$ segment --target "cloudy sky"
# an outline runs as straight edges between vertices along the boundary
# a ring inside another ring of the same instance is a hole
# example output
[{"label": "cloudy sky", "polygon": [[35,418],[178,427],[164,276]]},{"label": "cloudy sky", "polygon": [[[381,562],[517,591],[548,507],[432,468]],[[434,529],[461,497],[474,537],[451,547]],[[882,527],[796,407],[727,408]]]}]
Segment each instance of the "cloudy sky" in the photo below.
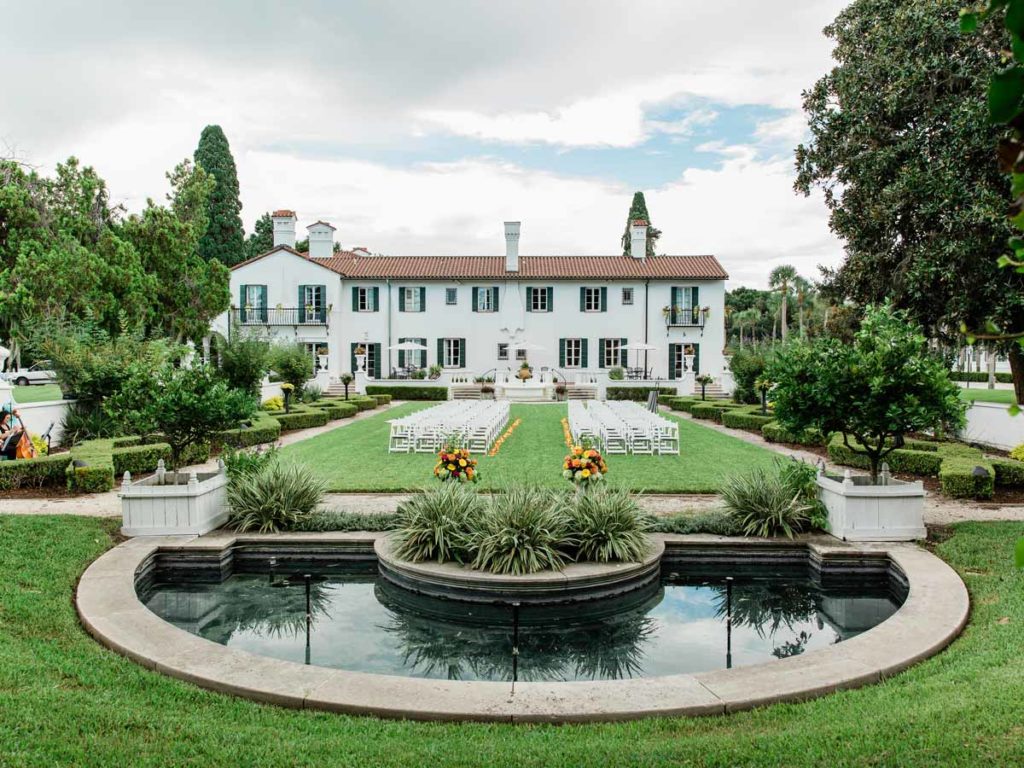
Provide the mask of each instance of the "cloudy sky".
[{"label": "cloudy sky", "polygon": [[791,262],[808,277],[841,260],[841,246],[830,233],[821,199],[793,194],[793,148],[805,134],[799,95],[830,67],[830,46],[820,31],[844,5],[838,0],[530,0],[505,3],[446,0],[344,0],[290,3],[181,0],[172,4],[0,0],[6,8],[0,35],[0,69],[11,74],[0,91],[0,146],[46,171],[72,153],[99,170],[115,199],[133,210],[166,193],[165,171],[192,152],[204,124],[220,123],[229,138],[238,169],[247,230],[262,211],[286,206],[298,210],[301,227],[321,217],[337,225],[340,243],[391,254],[494,254],[503,252],[502,221],[523,220],[521,250],[527,254],[616,253],[633,190],[644,189],[653,221],[664,233],[659,250],[668,253],[716,253],[733,277],[730,286],[763,284],[771,266]]}]

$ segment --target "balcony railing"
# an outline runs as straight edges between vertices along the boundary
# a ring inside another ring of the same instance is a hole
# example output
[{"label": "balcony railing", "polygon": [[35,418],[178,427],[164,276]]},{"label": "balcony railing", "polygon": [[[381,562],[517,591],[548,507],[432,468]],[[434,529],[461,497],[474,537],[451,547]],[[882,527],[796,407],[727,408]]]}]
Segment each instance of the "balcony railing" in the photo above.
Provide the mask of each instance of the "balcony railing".
[{"label": "balcony railing", "polygon": [[692,309],[684,309],[676,308],[665,314],[667,325],[671,327],[703,327],[704,324],[705,314],[700,307],[696,307]]},{"label": "balcony railing", "polygon": [[231,323],[242,325],[283,326],[292,325],[327,325],[327,308],[255,308],[231,309]]}]

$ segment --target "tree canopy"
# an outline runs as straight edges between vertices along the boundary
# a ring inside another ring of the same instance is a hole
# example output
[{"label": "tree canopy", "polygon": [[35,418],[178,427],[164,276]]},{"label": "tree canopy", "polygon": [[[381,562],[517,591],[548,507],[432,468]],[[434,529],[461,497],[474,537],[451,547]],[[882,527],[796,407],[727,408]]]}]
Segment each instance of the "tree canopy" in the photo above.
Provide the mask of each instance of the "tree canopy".
[{"label": "tree canopy", "polygon": [[627,218],[625,229],[622,239],[623,255],[631,256],[631,235],[630,228],[632,221],[641,220],[648,222],[646,246],[646,256],[654,256],[658,239],[662,234],[661,230],[654,227],[649,215],[643,191],[636,191],[633,197]]},{"label": "tree canopy", "polygon": [[247,237],[245,244],[245,259],[250,259],[265,253],[273,248],[273,221],[269,212],[265,212],[255,223],[254,232]]},{"label": "tree canopy", "polygon": [[[985,92],[988,78],[999,66],[1006,39],[996,23],[983,23],[974,35],[961,35],[958,22],[961,0],[854,0],[824,32],[835,41],[836,66],[803,96],[812,139],[796,149],[798,191],[823,190],[832,228],[845,241],[846,259],[837,271],[826,273],[826,289],[835,296],[863,305],[889,300],[906,309],[931,337],[957,339],[962,326],[978,328],[990,317],[1005,325],[1024,326],[1024,277],[996,266],[1011,231],[1005,216],[1011,187],[995,163],[994,148],[1002,130],[988,120]],[[1015,378],[1024,379],[1024,358],[1011,356]]]},{"label": "tree canopy", "polygon": [[199,242],[199,253],[207,261],[215,259],[224,265],[231,266],[245,260],[244,232],[240,215],[242,207],[239,197],[239,185],[235,163],[226,136],[219,125],[208,125],[202,132],[194,157],[196,165],[204,169],[215,182],[209,194],[207,211],[208,225]]}]

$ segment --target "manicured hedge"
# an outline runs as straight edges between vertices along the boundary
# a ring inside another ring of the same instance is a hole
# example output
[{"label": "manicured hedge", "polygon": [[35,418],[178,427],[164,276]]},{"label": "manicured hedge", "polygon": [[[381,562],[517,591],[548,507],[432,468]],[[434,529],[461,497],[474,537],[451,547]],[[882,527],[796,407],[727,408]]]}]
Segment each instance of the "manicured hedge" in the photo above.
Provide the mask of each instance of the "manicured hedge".
[{"label": "manicured hedge", "polygon": [[[944,455],[935,450],[920,451],[901,448],[893,451],[883,458],[892,471],[920,475],[937,475],[945,458]],[[834,463],[866,469],[870,467],[868,457],[861,453],[857,453],[844,445],[841,435],[835,435],[828,445],[829,457]],[[857,445],[852,440],[850,445]]]},{"label": "manicured hedge", "polygon": [[[166,443],[154,443],[147,445],[137,445],[120,448],[114,448],[112,452],[112,470],[116,479],[122,478],[124,472],[128,471],[133,475],[155,471],[159,460],[169,461],[171,454],[170,446]],[[186,463],[196,463],[190,461]]]},{"label": "manicured hedge", "polygon": [[358,412],[358,408],[354,403],[350,403],[334,401],[321,401],[311,405],[311,407],[322,410],[327,413],[329,420],[335,420],[350,417],[354,415]]},{"label": "manicured hedge", "polygon": [[295,430],[316,427],[325,425],[329,421],[328,413],[320,408],[313,408],[302,406],[292,407],[290,413],[274,412],[270,414],[280,425],[281,430]]},{"label": "manicured hedge", "polygon": [[725,410],[721,416],[721,421],[724,426],[736,429],[740,429],[754,431],[760,433],[763,426],[773,421],[774,417],[770,415],[762,415],[759,411],[757,412],[734,410]]},{"label": "manicured hedge", "polygon": [[234,448],[241,448],[273,442],[279,438],[281,433],[281,424],[269,413],[258,411],[249,421],[250,426],[239,429],[225,431],[217,433],[214,437],[214,444],[218,449],[228,446]]},{"label": "manicured hedge", "polygon": [[348,402],[357,406],[360,412],[373,409],[377,407],[377,402],[373,397],[367,396],[360,396],[356,397],[351,397]]},{"label": "manicured hedge", "polygon": [[669,405],[672,403],[670,401],[675,399],[677,397],[675,395],[665,394],[659,394],[657,400],[660,405]]},{"label": "manicured hedge", "polygon": [[695,418],[700,419],[712,420],[722,424],[722,417],[724,413],[738,408],[744,408],[748,407],[741,404],[713,401],[704,401],[696,400],[689,409],[690,414]]},{"label": "manicured hedge", "polygon": [[7,461],[0,462],[0,490],[12,490],[22,488],[30,488],[51,487],[63,485],[66,481],[66,470],[71,460],[68,452],[54,455],[38,457],[34,459]]},{"label": "manicured hedge", "polygon": [[367,395],[387,394],[398,400],[448,401],[448,388],[441,386],[403,386],[369,385],[365,387]]},{"label": "manicured hedge", "polygon": [[[951,371],[949,377],[952,381],[965,382],[975,382],[986,383],[988,380],[988,372],[962,371],[964,372]],[[995,372],[995,381],[999,383],[1012,383],[1012,374],[1003,372]]]},{"label": "manicured hedge", "polygon": [[379,393],[374,394],[369,394],[368,396],[373,398],[377,403],[378,406],[390,404],[393,398],[391,394]]},{"label": "manicured hedge", "polygon": [[[953,498],[968,498],[983,499],[993,497],[995,478],[992,465],[979,454],[978,458],[973,459],[959,456],[947,457],[943,460],[939,474],[939,478],[943,495]],[[983,469],[983,473],[974,474],[977,468]]]},{"label": "manicured hedge", "polygon": [[768,442],[772,442],[813,446],[824,445],[825,441],[824,437],[817,429],[809,429],[799,433],[792,432],[781,426],[778,422],[773,421],[764,425],[761,430],[762,435]]},{"label": "manicured hedge", "polygon": [[657,391],[658,395],[676,395],[678,390],[674,387],[661,387],[656,389],[655,387],[631,387],[609,386],[606,390],[606,399],[611,400],[628,400],[632,401],[643,402],[647,400],[649,393]]},{"label": "manicured hedge", "polygon": [[693,406],[701,402],[689,397],[670,397],[668,403],[671,409],[677,411],[690,412]]},{"label": "manicured hedge", "polygon": [[1024,462],[1017,461],[1010,459],[991,459],[989,461],[993,467],[995,479],[995,484],[1000,487],[1010,487],[1017,488],[1024,487]]}]

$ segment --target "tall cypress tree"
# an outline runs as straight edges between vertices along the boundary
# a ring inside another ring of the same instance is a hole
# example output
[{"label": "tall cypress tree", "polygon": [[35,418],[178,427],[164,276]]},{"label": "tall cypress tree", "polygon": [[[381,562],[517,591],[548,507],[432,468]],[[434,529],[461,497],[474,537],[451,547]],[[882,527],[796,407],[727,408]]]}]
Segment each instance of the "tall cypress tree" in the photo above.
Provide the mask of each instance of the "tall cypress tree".
[{"label": "tall cypress tree", "polygon": [[273,222],[270,213],[265,213],[256,221],[253,234],[249,235],[245,243],[245,258],[250,259],[265,253],[273,248]]},{"label": "tall cypress tree", "polygon": [[642,191],[636,191],[633,197],[626,223],[625,229],[622,239],[623,255],[631,256],[631,236],[630,227],[633,220],[642,220],[648,223],[646,246],[646,256],[654,256],[656,244],[662,233],[652,225],[646,204],[644,195]]},{"label": "tall cypress tree", "polygon": [[208,204],[208,227],[198,246],[200,255],[207,260],[216,259],[228,267],[245,259],[244,233],[240,216],[241,206],[236,168],[226,136],[220,126],[210,125],[203,129],[194,157],[195,162],[214,178],[215,185]]}]

